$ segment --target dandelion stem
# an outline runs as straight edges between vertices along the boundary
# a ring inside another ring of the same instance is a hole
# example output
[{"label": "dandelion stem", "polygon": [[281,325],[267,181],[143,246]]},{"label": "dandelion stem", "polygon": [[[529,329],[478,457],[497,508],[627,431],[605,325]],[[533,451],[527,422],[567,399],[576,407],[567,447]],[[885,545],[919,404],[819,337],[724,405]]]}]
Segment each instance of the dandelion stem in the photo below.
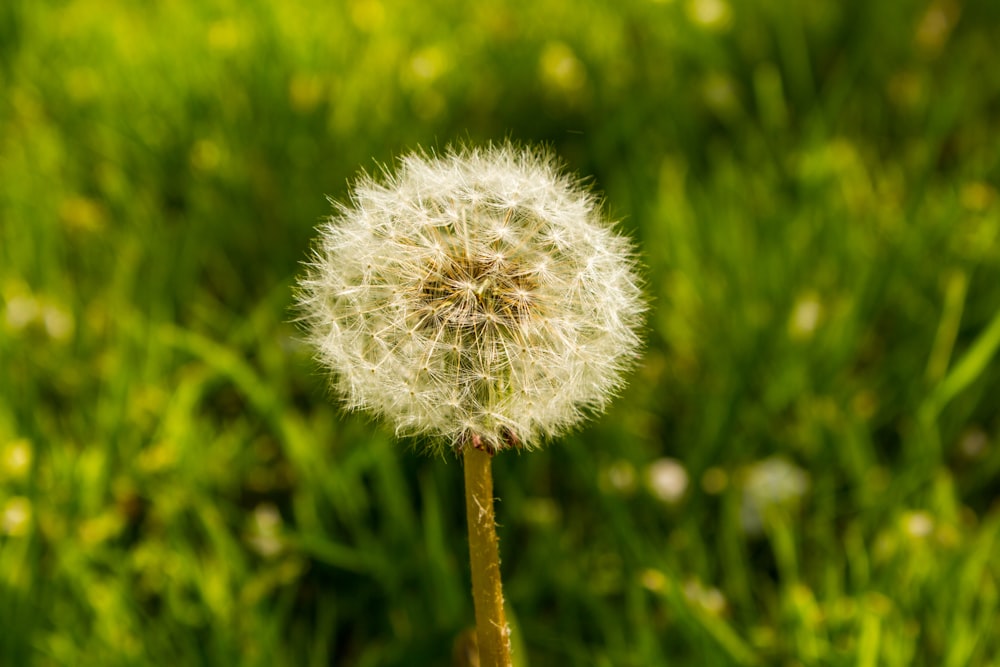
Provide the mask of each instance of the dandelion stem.
[{"label": "dandelion stem", "polygon": [[510,633],[505,616],[499,562],[498,539],[496,535],[491,466],[492,454],[482,448],[467,445],[464,449],[467,518],[468,522],[473,595],[477,628],[477,640],[481,667],[510,667]]}]

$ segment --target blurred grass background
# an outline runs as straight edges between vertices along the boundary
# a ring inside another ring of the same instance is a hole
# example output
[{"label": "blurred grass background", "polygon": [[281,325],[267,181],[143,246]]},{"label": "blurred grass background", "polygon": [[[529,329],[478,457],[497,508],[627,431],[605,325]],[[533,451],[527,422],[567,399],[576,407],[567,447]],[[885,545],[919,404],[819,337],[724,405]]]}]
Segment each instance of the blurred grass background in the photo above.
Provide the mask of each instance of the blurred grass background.
[{"label": "blurred grass background", "polygon": [[644,361],[611,413],[537,453],[497,457],[495,473],[505,582],[524,665],[671,666],[1000,666],[1000,197],[999,4],[983,0],[788,0],[600,0],[415,4],[392,0],[151,2],[4,0],[0,16],[0,665],[459,665],[472,615],[459,462],[425,457],[363,417],[340,414],[290,320],[291,287],[316,225],[359,168],[374,169],[410,149],[508,138],[546,143],[605,194],[610,212],[643,248],[652,307]]}]

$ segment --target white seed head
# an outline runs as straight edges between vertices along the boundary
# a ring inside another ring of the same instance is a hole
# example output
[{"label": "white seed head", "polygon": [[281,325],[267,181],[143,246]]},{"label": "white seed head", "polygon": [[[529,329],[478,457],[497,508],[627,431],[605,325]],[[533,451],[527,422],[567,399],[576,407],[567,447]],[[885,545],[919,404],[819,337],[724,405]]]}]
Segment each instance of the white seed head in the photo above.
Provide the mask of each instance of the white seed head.
[{"label": "white seed head", "polygon": [[363,174],[354,185],[350,204],[335,204],[337,211],[322,227],[314,255],[299,283],[298,299],[303,321],[321,362],[333,372],[334,387],[350,408],[368,409],[392,422],[400,434],[424,434],[456,448],[473,441],[494,451],[513,446],[532,446],[575,425],[590,412],[601,411],[622,382],[640,347],[638,332],[645,307],[638,284],[631,244],[603,218],[597,199],[543,152],[507,144],[479,149],[453,149],[440,156],[413,153],[401,159],[398,171],[379,180]]}]

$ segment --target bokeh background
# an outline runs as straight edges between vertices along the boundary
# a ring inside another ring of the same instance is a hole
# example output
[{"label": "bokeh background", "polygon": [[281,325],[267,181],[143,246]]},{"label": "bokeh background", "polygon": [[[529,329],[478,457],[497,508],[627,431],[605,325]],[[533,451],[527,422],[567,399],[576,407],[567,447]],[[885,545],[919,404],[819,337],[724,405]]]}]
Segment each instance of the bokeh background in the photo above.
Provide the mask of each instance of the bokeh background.
[{"label": "bokeh background", "polygon": [[651,308],[644,359],[613,409],[578,432],[530,454],[505,454],[494,461],[503,568],[520,666],[1000,666],[1000,67],[1000,4],[986,0],[609,0],[477,2],[358,0],[245,1],[5,0],[0,5],[0,665],[53,665],[466,665],[471,612],[460,463],[453,456],[429,457],[362,416],[341,414],[291,321],[292,287],[317,225],[360,168],[374,172],[408,150],[509,139],[547,144],[606,197],[608,213],[642,246]]}]

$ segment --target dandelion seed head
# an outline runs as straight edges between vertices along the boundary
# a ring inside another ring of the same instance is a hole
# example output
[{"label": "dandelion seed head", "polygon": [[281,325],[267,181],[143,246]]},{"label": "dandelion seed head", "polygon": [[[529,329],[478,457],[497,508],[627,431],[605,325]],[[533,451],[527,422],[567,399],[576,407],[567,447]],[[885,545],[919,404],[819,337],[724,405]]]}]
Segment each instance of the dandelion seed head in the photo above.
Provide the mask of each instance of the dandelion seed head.
[{"label": "dandelion seed head", "polygon": [[350,408],[369,410],[392,423],[399,434],[422,434],[456,448],[473,436],[493,451],[516,445],[531,447],[568,429],[602,408],[623,385],[625,372],[633,365],[640,345],[638,330],[645,312],[631,243],[604,218],[597,199],[544,152],[505,144],[481,149],[452,149],[441,155],[411,154],[402,158],[396,172],[358,178],[348,204],[334,203],[336,213],[321,227],[314,254],[299,284],[298,299],[302,320],[321,363],[331,370],[334,388]]}]

